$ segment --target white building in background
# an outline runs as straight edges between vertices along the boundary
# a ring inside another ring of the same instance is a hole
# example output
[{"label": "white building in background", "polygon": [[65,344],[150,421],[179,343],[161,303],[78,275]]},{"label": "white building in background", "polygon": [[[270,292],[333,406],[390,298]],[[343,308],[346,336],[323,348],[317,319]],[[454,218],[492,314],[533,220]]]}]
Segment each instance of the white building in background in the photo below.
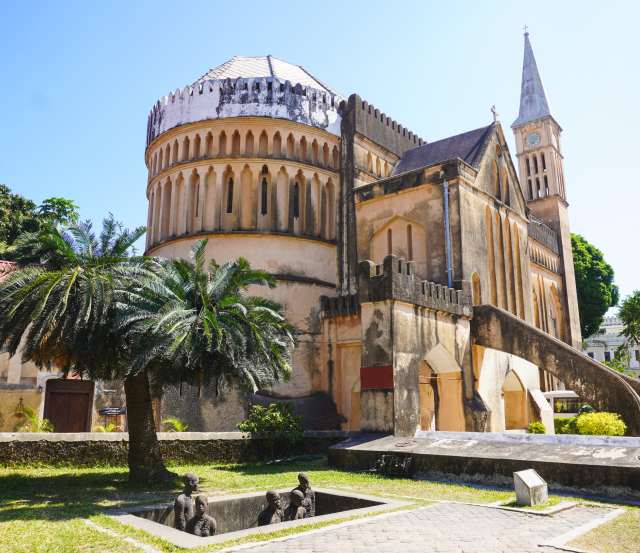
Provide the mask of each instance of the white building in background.
[{"label": "white building in background", "polygon": [[[594,359],[601,362],[606,361],[610,361],[614,359],[617,349],[625,343],[625,339],[622,335],[623,325],[620,318],[615,316],[605,318],[603,323],[597,332],[585,340],[584,352]],[[628,347],[629,355],[629,363],[628,372],[635,377],[640,377],[640,349],[637,345]]]}]

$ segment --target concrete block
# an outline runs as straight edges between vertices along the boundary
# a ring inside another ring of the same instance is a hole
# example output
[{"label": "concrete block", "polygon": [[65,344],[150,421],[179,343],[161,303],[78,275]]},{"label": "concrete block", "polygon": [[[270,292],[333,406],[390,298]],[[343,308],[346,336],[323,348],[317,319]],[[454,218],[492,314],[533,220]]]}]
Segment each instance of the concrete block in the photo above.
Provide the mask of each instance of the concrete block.
[{"label": "concrete block", "polygon": [[548,488],[547,484],[534,469],[529,469],[513,473],[517,504],[520,505],[532,506],[544,504],[548,501]]}]

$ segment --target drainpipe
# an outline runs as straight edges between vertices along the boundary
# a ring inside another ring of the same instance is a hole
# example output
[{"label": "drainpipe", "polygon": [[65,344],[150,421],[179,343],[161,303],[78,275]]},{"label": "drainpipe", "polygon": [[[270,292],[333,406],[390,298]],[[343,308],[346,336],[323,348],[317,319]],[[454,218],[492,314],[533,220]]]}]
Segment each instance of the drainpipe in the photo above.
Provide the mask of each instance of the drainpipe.
[{"label": "drainpipe", "polygon": [[446,267],[448,287],[453,288],[452,272],[453,274],[450,228],[449,197],[449,186],[448,182],[445,178],[443,182],[444,210],[444,227],[445,237],[446,259]]}]

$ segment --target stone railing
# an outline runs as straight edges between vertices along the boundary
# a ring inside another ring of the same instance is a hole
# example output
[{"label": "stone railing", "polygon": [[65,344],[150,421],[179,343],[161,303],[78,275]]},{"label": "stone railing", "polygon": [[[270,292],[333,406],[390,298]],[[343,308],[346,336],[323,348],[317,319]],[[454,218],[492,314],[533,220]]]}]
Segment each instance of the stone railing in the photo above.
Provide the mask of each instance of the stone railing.
[{"label": "stone railing", "polygon": [[415,262],[406,260],[393,255],[388,255],[381,265],[376,265],[371,261],[364,261],[359,264],[359,285],[360,301],[375,301],[394,300],[405,301],[416,305],[471,318],[472,314],[472,304],[468,284],[463,282],[463,289],[459,290],[436,283],[422,280],[418,278],[415,272]]},{"label": "stone railing", "polygon": [[552,251],[557,254],[559,253],[558,238],[555,231],[540,221],[533,220],[529,223],[528,232],[529,237],[535,240],[548,248]]}]

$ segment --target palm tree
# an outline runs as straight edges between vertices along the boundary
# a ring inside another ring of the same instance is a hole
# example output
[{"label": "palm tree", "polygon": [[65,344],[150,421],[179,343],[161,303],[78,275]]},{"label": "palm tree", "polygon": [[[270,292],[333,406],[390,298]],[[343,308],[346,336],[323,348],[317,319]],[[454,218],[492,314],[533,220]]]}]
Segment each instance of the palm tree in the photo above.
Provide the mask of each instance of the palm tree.
[{"label": "palm tree", "polygon": [[632,346],[640,346],[640,290],[636,290],[623,301],[618,313],[623,323],[623,329],[622,334],[626,339],[627,343]]},{"label": "palm tree", "polygon": [[290,374],[290,355],[293,345],[293,327],[284,320],[281,305],[265,298],[248,295],[247,287],[259,285],[276,286],[273,277],[263,271],[252,269],[244,258],[221,265],[214,262],[205,263],[206,239],[192,246],[192,261],[180,259],[157,260],[151,270],[153,276],[146,278],[141,286],[126,290],[120,299],[121,325],[136,347],[132,362],[133,371],[149,371],[153,383],[160,385],[188,382],[200,385],[214,381],[218,396],[223,394],[232,381],[254,391],[267,387]]},{"label": "palm tree", "polygon": [[0,347],[13,356],[21,345],[23,361],[32,361],[39,365],[56,366],[66,373],[73,372],[94,379],[124,379],[129,425],[129,465],[131,478],[154,479],[170,476],[163,464],[155,431],[148,378],[145,371],[132,371],[128,357],[130,349],[125,336],[118,332],[115,323],[117,314],[115,298],[119,291],[130,287],[147,273],[146,260],[129,256],[133,245],[145,232],[144,226],[129,231],[121,227],[111,215],[104,220],[101,234],[96,238],[89,223],[73,224],[64,229],[48,226],[39,233],[27,236],[21,244],[27,255],[16,260],[23,265],[21,269],[10,274],[0,285]]}]

